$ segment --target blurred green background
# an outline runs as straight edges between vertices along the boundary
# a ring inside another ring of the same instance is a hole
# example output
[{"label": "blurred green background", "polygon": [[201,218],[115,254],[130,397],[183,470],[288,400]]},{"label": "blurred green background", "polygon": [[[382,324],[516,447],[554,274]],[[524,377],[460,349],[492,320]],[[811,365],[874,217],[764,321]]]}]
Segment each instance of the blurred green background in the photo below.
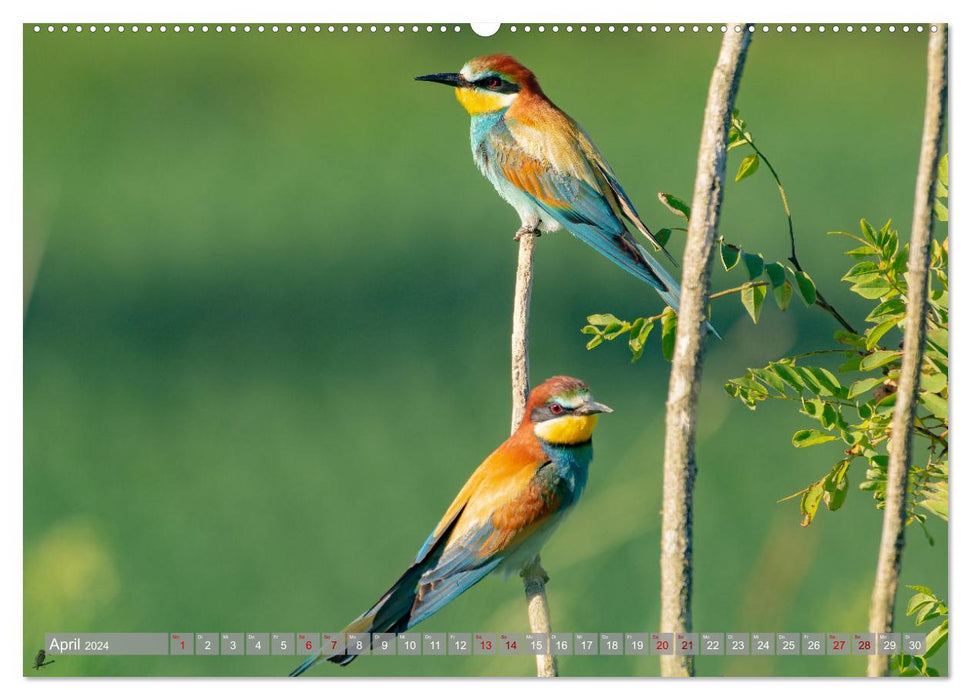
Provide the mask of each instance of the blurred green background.
[{"label": "blurred green background", "polygon": [[[466,477],[509,430],[509,330],[518,220],[471,164],[467,117],[446,87],[413,83],[413,75],[456,70],[472,55],[509,51],[536,72],[549,96],[588,129],[652,228],[678,224],[655,198],[661,189],[690,198],[703,107],[720,35],[501,31],[488,39],[470,32],[308,34],[40,33],[24,28],[25,311],[24,318],[24,669],[49,631],[335,631],[373,602],[403,569]],[[789,408],[752,413],[723,393],[722,382],[781,355],[827,344],[835,325],[829,317],[796,301],[786,315],[768,306],[755,329],[736,299],[716,302],[715,323],[726,339],[709,346],[701,401],[695,534],[695,628],[700,631],[865,631],[881,517],[867,494],[853,489],[845,507],[801,529],[796,504],[775,502],[821,476],[838,456],[837,444],[796,451],[789,438],[805,422]],[[532,331],[533,380],[564,372],[581,377],[617,412],[600,422],[588,493],[544,551],[554,628],[563,631],[650,631],[658,626],[658,570],[662,444],[668,369],[654,340],[636,366],[621,343],[588,352],[579,329],[588,313],[611,311],[623,317],[658,313],[660,302],[651,291],[564,233],[539,240]],[[840,282],[846,244],[824,232],[892,218],[908,231],[923,109],[925,37],[913,33],[772,34],[753,40],[737,104],[788,186],[803,262],[831,302],[859,323],[866,306]],[[42,675],[284,675],[297,658],[62,657]],[[777,260],[788,254],[784,217],[768,172],[725,189],[724,236]],[[488,578],[416,631],[526,631],[525,607],[520,582]],[[314,675],[532,675],[531,658],[366,658],[343,670],[325,664]],[[705,657],[696,664],[699,675],[863,675],[865,658]],[[947,534],[941,521],[930,520],[935,546],[911,528],[901,578],[947,594]],[[657,675],[657,658],[562,657],[563,675]],[[738,285],[742,273],[718,268],[714,288]],[[898,624],[909,630],[905,592],[898,597]]]}]

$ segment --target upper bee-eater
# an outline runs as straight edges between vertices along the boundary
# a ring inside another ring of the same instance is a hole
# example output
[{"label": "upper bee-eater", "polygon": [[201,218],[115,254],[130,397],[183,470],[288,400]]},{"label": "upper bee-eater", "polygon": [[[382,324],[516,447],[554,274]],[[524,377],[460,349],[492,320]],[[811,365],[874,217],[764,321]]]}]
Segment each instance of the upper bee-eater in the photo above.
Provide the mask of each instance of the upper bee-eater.
[{"label": "upper bee-eater", "polygon": [[[608,406],[594,401],[587,386],[580,379],[557,375],[532,390],[521,425],[472,474],[403,574],[374,605],[344,628],[343,633],[404,632],[424,620],[495,570],[507,574],[519,572],[533,561],[552,533],[578,500],[584,490],[593,453],[591,439],[599,414],[613,412]],[[308,658],[289,675],[298,676],[323,659],[345,666],[357,657],[347,653],[328,655],[323,653]]]},{"label": "upper bee-eater", "polygon": [[667,304],[677,310],[679,299],[679,284],[633,237],[622,220],[626,219],[656,247],[673,260],[642,220],[608,164],[583,128],[547,98],[533,73],[509,55],[497,54],[472,59],[457,73],[443,73],[420,76],[415,79],[455,86],[457,99],[471,116],[471,145],[475,163],[500,194],[519,214],[522,224],[516,235],[565,229],[621,267],[653,287]]}]

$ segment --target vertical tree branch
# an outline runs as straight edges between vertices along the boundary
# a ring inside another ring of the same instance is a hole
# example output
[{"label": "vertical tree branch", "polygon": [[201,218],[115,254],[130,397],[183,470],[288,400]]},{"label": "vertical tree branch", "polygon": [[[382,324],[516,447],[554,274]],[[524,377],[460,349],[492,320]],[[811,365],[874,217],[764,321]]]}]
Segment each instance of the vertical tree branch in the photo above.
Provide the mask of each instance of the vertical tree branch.
[{"label": "vertical tree branch", "polygon": [[[522,573],[527,604],[527,611],[531,632],[546,635],[549,646],[551,628],[549,607],[545,587],[548,577],[541,564],[539,554],[535,559]],[[537,677],[558,677],[558,668],[557,657],[552,654],[552,650],[548,648],[548,654],[536,654]]]},{"label": "vertical tree branch", "polygon": [[[707,327],[706,308],[709,291],[710,264],[717,233],[724,181],[727,137],[734,103],[751,35],[745,24],[729,24],[710,83],[698,156],[696,180],[682,268],[681,299],[667,404],[663,488],[663,509],[661,543],[661,631],[675,633],[691,631],[692,555],[692,502],[696,468],[694,451],[697,405],[702,367],[702,347]],[[661,656],[661,671],[663,676],[685,676],[694,674],[693,656]]]},{"label": "vertical tree branch", "polygon": [[[529,322],[535,240],[537,236],[536,232],[520,230],[517,234],[519,241],[519,249],[513,311],[513,327],[511,340],[512,352],[512,412],[511,431],[515,432],[523,418],[530,388],[529,375]],[[548,641],[551,629],[549,608],[545,587],[548,578],[538,557],[522,571],[529,624],[532,632],[546,634]],[[537,677],[556,677],[558,673],[556,657],[550,653],[536,655]]]},{"label": "vertical tree branch", "polygon": [[533,273],[533,263],[536,234],[532,232],[519,232],[519,248],[513,310],[513,325],[511,341],[512,411],[511,432],[515,432],[523,418],[530,388],[529,375],[529,325],[530,307]]},{"label": "vertical tree branch", "polygon": [[[929,261],[937,171],[940,157],[947,93],[947,25],[941,24],[929,36],[925,118],[916,187],[907,276],[907,304],[901,369],[892,422],[885,506],[876,573],[869,614],[869,630],[876,633],[892,631],[894,606],[901,564],[907,514],[907,487],[911,461],[911,444],[925,340]],[[868,658],[868,676],[888,676],[890,656],[873,655]]]}]

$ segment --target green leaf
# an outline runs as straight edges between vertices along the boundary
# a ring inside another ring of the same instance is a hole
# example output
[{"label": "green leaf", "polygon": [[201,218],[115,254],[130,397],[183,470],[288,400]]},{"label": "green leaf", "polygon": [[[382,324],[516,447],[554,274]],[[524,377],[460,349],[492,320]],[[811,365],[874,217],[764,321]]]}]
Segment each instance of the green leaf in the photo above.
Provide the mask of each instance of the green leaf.
[{"label": "green leaf", "polygon": [[836,440],[836,436],[830,434],[817,429],[804,429],[796,432],[792,438],[792,445],[797,448],[802,448],[831,441]]},{"label": "green leaf", "polygon": [[742,138],[740,133],[733,128],[729,133],[728,145],[726,150],[730,151],[738,147],[748,145],[748,142]]},{"label": "green leaf", "polygon": [[861,219],[860,226],[861,224],[861,230],[865,239],[876,246],[881,247],[881,240],[873,226],[865,219]]},{"label": "green leaf", "polygon": [[893,289],[884,277],[877,278],[855,284],[851,287],[851,291],[866,299],[878,299],[890,293]]},{"label": "green leaf", "polygon": [[603,335],[606,340],[613,340],[629,330],[631,326],[625,322],[619,322],[617,323],[609,323],[603,330]]},{"label": "green leaf", "polygon": [[899,319],[905,314],[905,304],[903,300],[899,298],[892,298],[882,302],[870,312],[866,319],[869,322],[877,322],[882,320],[889,315]]},{"label": "green leaf", "polygon": [[898,321],[896,317],[892,317],[867,330],[865,334],[866,342],[866,349],[871,350],[876,346],[881,338],[889,331],[897,326]]},{"label": "green leaf", "polygon": [[817,295],[815,285],[809,275],[804,272],[796,270],[795,277],[800,294],[807,306],[812,306],[816,301]]},{"label": "green leaf", "polygon": [[662,246],[665,246],[670,239],[673,231],[669,228],[662,228],[654,233],[655,240]]},{"label": "green leaf", "polygon": [[662,192],[658,194],[659,200],[673,213],[683,217],[687,220],[690,219],[690,206],[685,202],[679,198],[671,194]]},{"label": "green leaf", "polygon": [[[908,247],[903,248],[905,249],[899,251],[890,261],[890,269],[902,276],[906,271],[909,253]],[[906,285],[906,279],[899,279],[897,283],[904,288]]]},{"label": "green leaf", "polygon": [[949,186],[948,175],[949,154],[945,153],[940,160],[938,170],[938,180],[945,186]]},{"label": "green leaf", "polygon": [[940,222],[948,222],[949,218],[949,211],[947,206],[939,199],[935,199],[933,207],[934,214]]},{"label": "green leaf", "polygon": [[787,279],[782,285],[774,288],[773,291],[774,298],[777,305],[781,311],[785,311],[790,303],[792,295],[792,286]]},{"label": "green leaf", "polygon": [[946,422],[948,419],[948,402],[939,395],[922,391],[919,395],[920,402],[934,417]]},{"label": "green leaf", "polygon": [[865,342],[862,336],[841,329],[834,331],[834,339],[839,343],[849,345],[853,347],[862,348]]},{"label": "green leaf", "polygon": [[852,399],[871,390],[876,386],[883,383],[883,377],[869,377],[854,382],[850,385],[847,397],[848,399]]},{"label": "green leaf", "polygon": [[758,169],[760,160],[758,154],[752,154],[745,157],[741,162],[735,177],[735,181],[738,182],[745,178],[754,174]]},{"label": "green leaf", "polygon": [[921,625],[924,623],[941,617],[941,613],[939,608],[936,604],[932,604],[921,609],[915,617],[914,621],[915,625]]},{"label": "green leaf", "polygon": [[883,366],[901,357],[901,351],[878,350],[864,357],[860,362],[860,371],[868,371]]},{"label": "green leaf", "polygon": [[596,326],[606,326],[612,324],[622,323],[623,322],[614,315],[610,313],[604,314],[594,314],[587,317],[587,322]]},{"label": "green leaf", "polygon": [[921,500],[917,505],[924,508],[934,515],[945,521],[949,521],[949,505],[947,499],[947,495],[943,494],[940,498],[928,499]]},{"label": "green leaf", "polygon": [[947,640],[948,636],[948,620],[944,620],[940,625],[926,635],[924,659],[929,658],[936,654]]},{"label": "green leaf", "polygon": [[766,289],[764,285],[752,286],[743,289],[740,296],[743,305],[756,325],[758,322],[762,307],[766,294]]},{"label": "green leaf", "polygon": [[927,676],[927,665],[926,658],[922,656],[913,656],[913,662],[917,669],[920,675]]},{"label": "green leaf", "polygon": [[817,418],[820,417],[824,409],[825,404],[822,400],[813,398],[815,399],[802,399],[801,404],[802,405],[801,412],[811,417]]},{"label": "green leaf", "polygon": [[653,322],[649,323],[645,322],[640,327],[635,334],[633,327],[631,333],[629,341],[629,347],[632,353],[632,362],[639,360],[643,353],[646,341],[654,326]]},{"label": "green leaf", "polygon": [[785,395],[785,384],[778,375],[764,368],[749,370],[752,374],[781,394]]},{"label": "green leaf", "polygon": [[799,374],[803,384],[808,390],[814,394],[818,394],[823,393],[822,388],[815,377],[813,375],[807,368],[799,366],[793,366],[793,371]]},{"label": "green leaf", "polygon": [[797,392],[801,392],[804,387],[803,381],[797,372],[794,371],[791,365],[779,362],[781,363],[776,363],[770,364],[768,368],[775,373],[788,384],[794,388]]},{"label": "green leaf", "polygon": [[804,493],[800,503],[800,509],[804,516],[801,523],[802,527],[808,527],[814,518],[818,509],[819,503],[823,494],[823,488],[822,481],[812,484]]},{"label": "green leaf", "polygon": [[841,279],[844,281],[861,282],[868,281],[880,276],[881,272],[879,267],[876,262],[868,260],[854,264]]},{"label": "green leaf", "polygon": [[877,415],[889,416],[893,411],[895,406],[897,395],[896,391],[885,396],[875,403],[874,408]]},{"label": "green leaf", "polygon": [[932,343],[936,345],[940,350],[946,354],[948,350],[948,331],[945,327],[941,329],[928,329],[927,334],[927,339]]},{"label": "green leaf", "polygon": [[824,428],[828,430],[833,429],[840,426],[841,423],[845,423],[842,419],[841,415],[837,410],[832,403],[826,402],[823,407],[822,415],[820,417],[820,421]]},{"label": "green leaf", "polygon": [[595,348],[601,344],[604,340],[603,335],[597,335],[589,341],[586,345],[586,350],[591,350]]},{"label": "green leaf", "polygon": [[661,338],[662,352],[665,359],[670,362],[673,356],[677,324],[677,315],[671,307],[666,307],[662,313],[662,336]]},{"label": "green leaf", "polygon": [[765,271],[773,288],[778,288],[786,282],[786,276],[785,267],[781,264],[777,262],[765,264]]},{"label": "green leaf", "polygon": [[729,271],[738,263],[740,255],[740,248],[731,244],[722,242],[721,247],[721,257],[722,263],[726,271]]},{"label": "green leaf", "polygon": [[839,396],[842,392],[842,387],[838,379],[828,369],[820,367],[805,367],[804,369],[813,377],[823,390],[823,394],[828,394],[832,396]]},{"label": "green leaf", "polygon": [[935,605],[937,601],[936,597],[931,593],[920,592],[911,597],[906,608],[905,614],[908,616],[912,616],[918,612],[923,607],[929,605]]},{"label": "green leaf", "polygon": [[847,461],[843,461],[831,472],[824,485],[824,493],[823,498],[827,508],[831,511],[836,511],[842,506],[848,493],[848,481],[846,475],[849,464]]},{"label": "green leaf", "polygon": [[746,268],[750,282],[756,280],[762,273],[764,269],[764,261],[761,254],[752,254],[743,252],[742,257],[743,263]]},{"label": "green leaf", "polygon": [[921,375],[921,380],[920,385],[922,390],[933,394],[937,394],[947,387],[948,377],[944,374],[940,372],[935,372],[930,374],[925,373]]}]

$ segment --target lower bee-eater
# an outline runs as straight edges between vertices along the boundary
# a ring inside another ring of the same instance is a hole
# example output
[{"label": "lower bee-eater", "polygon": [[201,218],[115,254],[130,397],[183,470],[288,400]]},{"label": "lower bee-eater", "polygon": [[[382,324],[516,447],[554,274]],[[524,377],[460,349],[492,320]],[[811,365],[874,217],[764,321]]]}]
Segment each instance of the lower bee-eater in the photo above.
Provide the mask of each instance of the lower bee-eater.
[{"label": "lower bee-eater", "polygon": [[533,73],[509,55],[497,54],[472,59],[457,73],[443,73],[420,76],[415,79],[454,86],[458,100],[471,116],[471,145],[475,163],[499,193],[518,213],[522,223],[516,237],[528,232],[547,232],[565,229],[622,268],[653,287],[668,306],[678,309],[680,290],[677,282],[633,237],[623,222],[625,218],[658,250],[671,257],[641,219],[610,166],[584,130],[545,95]]},{"label": "lower bee-eater", "polygon": [[[579,499],[585,487],[592,455],[592,435],[600,413],[611,413],[611,408],[593,400],[587,386],[578,379],[557,375],[532,390],[521,425],[472,474],[403,574],[374,605],[344,628],[343,633],[403,632],[413,627],[456,598],[494,570],[507,574],[519,572],[533,561],[551,534]],[[297,677],[323,659],[344,666],[357,657],[348,653],[329,655],[321,653],[307,659],[289,674]]]}]

